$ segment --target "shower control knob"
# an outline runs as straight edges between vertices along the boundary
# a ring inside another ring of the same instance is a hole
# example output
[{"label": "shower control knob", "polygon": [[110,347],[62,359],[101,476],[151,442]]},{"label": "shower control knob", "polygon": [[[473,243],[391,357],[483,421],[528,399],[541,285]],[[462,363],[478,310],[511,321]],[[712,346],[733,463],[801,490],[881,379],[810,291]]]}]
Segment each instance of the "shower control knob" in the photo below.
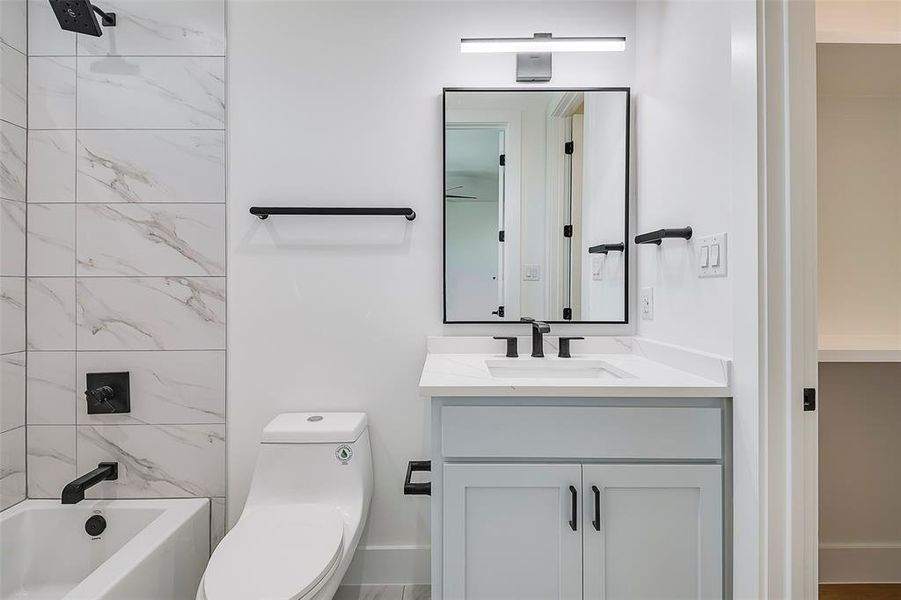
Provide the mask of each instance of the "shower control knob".
[{"label": "shower control knob", "polygon": [[84,391],[88,414],[103,414],[126,413],[130,412],[130,389],[128,372],[114,372],[112,373],[87,373]]},{"label": "shower control knob", "polygon": [[95,406],[109,404],[111,400],[115,397],[115,393],[112,387],[108,385],[104,385],[94,389],[86,390],[85,395],[89,404]]}]

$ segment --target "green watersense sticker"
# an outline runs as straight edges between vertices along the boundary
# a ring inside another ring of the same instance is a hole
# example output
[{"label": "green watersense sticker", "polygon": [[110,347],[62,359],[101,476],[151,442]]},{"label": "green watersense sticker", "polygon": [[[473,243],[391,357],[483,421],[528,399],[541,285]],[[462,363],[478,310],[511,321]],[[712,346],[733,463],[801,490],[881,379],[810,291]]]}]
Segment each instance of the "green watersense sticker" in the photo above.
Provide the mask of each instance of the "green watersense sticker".
[{"label": "green watersense sticker", "polygon": [[335,454],[337,458],[341,464],[346,465],[351,459],[353,455],[352,449],[347,445],[340,445],[336,450]]}]

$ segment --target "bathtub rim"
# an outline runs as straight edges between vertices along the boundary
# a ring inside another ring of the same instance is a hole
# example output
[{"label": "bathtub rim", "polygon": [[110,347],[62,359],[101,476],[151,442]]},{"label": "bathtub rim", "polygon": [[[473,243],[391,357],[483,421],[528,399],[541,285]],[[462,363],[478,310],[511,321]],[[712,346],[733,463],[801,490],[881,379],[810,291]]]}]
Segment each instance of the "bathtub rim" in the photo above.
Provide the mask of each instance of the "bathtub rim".
[{"label": "bathtub rim", "polygon": [[99,597],[115,586],[164,543],[171,538],[180,527],[188,523],[200,513],[206,511],[207,538],[206,557],[209,558],[210,498],[193,498],[132,499],[128,498],[104,499],[88,499],[73,505],[63,505],[58,500],[40,499],[28,499],[0,512],[0,522],[9,519],[19,513],[31,510],[108,510],[112,508],[162,509],[161,513],[70,590],[63,598],[84,598]]}]

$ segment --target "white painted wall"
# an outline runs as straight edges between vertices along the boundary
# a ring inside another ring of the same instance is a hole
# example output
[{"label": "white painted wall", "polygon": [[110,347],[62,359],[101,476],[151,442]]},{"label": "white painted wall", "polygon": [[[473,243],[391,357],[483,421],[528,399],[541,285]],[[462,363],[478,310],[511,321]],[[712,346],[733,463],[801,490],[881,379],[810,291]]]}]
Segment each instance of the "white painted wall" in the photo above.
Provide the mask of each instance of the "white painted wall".
[{"label": "white painted wall", "polygon": [[760,320],[758,156],[758,3],[748,0],[728,1],[639,1],[637,11],[635,127],[636,213],[634,224],[637,233],[664,228],[693,226],[695,237],[728,232],[728,278],[704,279],[697,278],[695,243],[676,239],[635,248],[639,287],[654,287],[654,321],[636,321],[640,336],[733,358],[733,539],[732,573],[734,598],[759,598],[762,581],[760,524],[762,519],[760,474],[761,406],[760,372],[761,348]]},{"label": "white painted wall", "polygon": [[901,453],[901,439],[897,434],[897,425],[901,420],[901,405],[898,394],[901,384],[901,363],[821,363],[819,369],[819,405],[820,419],[819,530],[820,582],[901,582],[901,521],[898,517],[898,507],[901,503],[901,471],[897,467],[897,458]]},{"label": "white painted wall", "polygon": [[[361,545],[387,547],[425,546],[429,543],[428,500],[400,494],[406,460],[428,457],[427,416],[417,388],[427,334],[507,331],[511,329],[441,326],[442,229],[441,90],[443,86],[514,86],[514,56],[459,54],[459,37],[518,36],[546,30],[558,35],[624,35],[634,40],[634,4],[607,2],[333,2],[231,1],[228,6],[229,72],[229,312],[228,487],[230,522],[236,520],[247,492],[261,428],[277,412],[289,410],[365,410],[370,416],[376,487],[369,523]],[[631,48],[623,54],[555,55],[553,86],[630,86],[634,59]],[[273,217],[263,223],[246,213],[251,204],[411,205],[418,214],[410,225],[402,218]]]},{"label": "white painted wall", "polygon": [[[637,81],[635,150],[637,211],[635,223],[637,234],[658,229],[692,226],[695,237],[731,230],[732,223],[730,146],[731,38],[731,2],[639,2],[637,16],[638,41],[636,45]],[[728,356],[732,355],[732,284],[730,278],[698,279],[694,241],[670,239],[657,246],[650,244],[636,247],[639,287],[654,287],[654,320],[637,322],[640,336]]]},{"label": "white painted wall", "polygon": [[[584,164],[588,167],[583,170],[582,230],[581,245],[573,259],[581,261],[582,293],[582,318],[586,320],[622,320],[625,315],[624,299],[626,267],[625,252],[610,252],[606,255],[588,254],[588,247],[605,243],[629,242],[624,237],[625,207],[624,194],[626,182],[624,145],[627,128],[625,120],[626,94],[586,94],[584,113]],[[596,281],[592,277],[593,261],[600,263],[601,279]]]},{"label": "white painted wall", "polygon": [[901,47],[890,45],[820,45],[817,52],[818,272],[819,335],[841,339],[847,336],[885,336],[897,340],[901,335],[901,204],[901,172],[898,167],[901,150],[901,87],[895,74],[901,69]]}]

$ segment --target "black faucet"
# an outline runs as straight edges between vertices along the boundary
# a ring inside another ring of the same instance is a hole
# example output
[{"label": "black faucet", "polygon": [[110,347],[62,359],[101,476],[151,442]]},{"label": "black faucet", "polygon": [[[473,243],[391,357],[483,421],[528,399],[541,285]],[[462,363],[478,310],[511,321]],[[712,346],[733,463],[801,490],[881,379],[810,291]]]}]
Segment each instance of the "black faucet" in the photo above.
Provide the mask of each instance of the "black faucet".
[{"label": "black faucet", "polygon": [[63,489],[61,497],[62,504],[75,504],[83,500],[85,491],[89,488],[105,480],[116,480],[118,477],[118,464],[115,462],[101,462],[97,468],[67,484]]},{"label": "black faucet", "polygon": [[544,344],[542,335],[550,332],[550,327],[547,323],[528,317],[523,317],[519,320],[522,322],[531,324],[532,328],[532,352],[531,356],[534,358],[543,358],[544,356],[543,348]]}]

